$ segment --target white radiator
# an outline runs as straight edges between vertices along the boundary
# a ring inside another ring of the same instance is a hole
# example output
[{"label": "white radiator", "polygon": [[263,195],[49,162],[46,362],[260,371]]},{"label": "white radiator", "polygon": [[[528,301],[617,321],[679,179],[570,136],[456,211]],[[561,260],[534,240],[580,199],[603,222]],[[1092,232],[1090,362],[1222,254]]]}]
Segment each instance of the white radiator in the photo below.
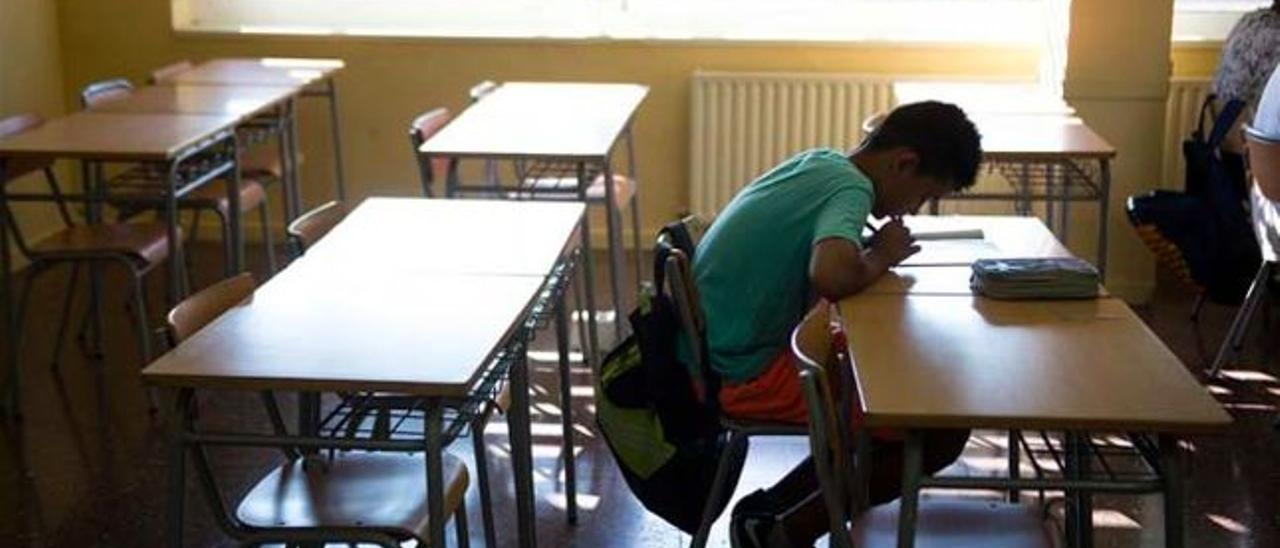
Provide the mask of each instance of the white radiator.
[{"label": "white radiator", "polygon": [[694,74],[692,87],[690,203],[691,213],[710,219],[747,183],[786,157],[808,148],[826,146],[843,150],[857,143],[862,121],[870,115],[891,109],[893,104],[892,77],[834,74],[727,73],[699,72]]},{"label": "white radiator", "polygon": [[1163,160],[1160,187],[1165,189],[1180,190],[1183,184],[1185,166],[1181,150],[1181,142],[1195,130],[1201,105],[1210,91],[1211,80],[1207,78],[1175,78],[1171,80],[1166,107],[1165,125],[1163,147]]}]

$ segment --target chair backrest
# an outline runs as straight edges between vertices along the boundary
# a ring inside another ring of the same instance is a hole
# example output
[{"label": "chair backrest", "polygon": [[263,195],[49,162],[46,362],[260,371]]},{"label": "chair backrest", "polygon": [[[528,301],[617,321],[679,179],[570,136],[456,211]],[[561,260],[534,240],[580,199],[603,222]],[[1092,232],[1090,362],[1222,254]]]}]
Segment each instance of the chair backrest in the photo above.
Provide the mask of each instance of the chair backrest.
[{"label": "chair backrest", "polygon": [[843,367],[839,355],[832,349],[831,322],[831,306],[817,306],[792,332],[791,347],[804,391],[808,411],[810,449],[824,500],[828,509],[832,546],[850,547],[852,543],[846,525],[852,517],[856,501],[862,500],[849,476],[856,472],[851,467],[851,432],[844,410],[850,409],[848,398],[839,398],[841,394],[848,395],[852,390],[851,384],[844,390],[833,388],[843,384],[840,372]]},{"label": "chair backrest", "polygon": [[167,326],[172,343],[176,345],[188,338],[236,305],[250,298],[254,292],[255,284],[253,276],[248,273],[242,273],[203,289],[183,300],[170,310],[167,317]]},{"label": "chair backrest", "polygon": [[451,119],[448,108],[440,107],[428,111],[416,117],[410,124],[409,135],[412,151],[417,162],[424,196],[431,196],[431,182],[437,177],[447,177],[451,165],[455,162],[449,158],[437,157],[429,161],[426,157],[419,153],[419,148],[432,136],[442,129]]},{"label": "chair backrest", "polygon": [[114,78],[91,83],[83,88],[80,95],[82,107],[89,108],[100,104],[125,98],[132,94],[134,87],[126,78]]},{"label": "chair backrest", "polygon": [[1280,201],[1280,139],[1267,136],[1251,127],[1246,127],[1244,132],[1248,163],[1254,181],[1263,195],[1273,201]]},{"label": "chair backrest", "polygon": [[348,208],[343,201],[331,201],[303,214],[288,225],[287,234],[294,242],[300,255],[322,238],[335,226],[343,220],[348,213]]},{"label": "chair backrest", "polygon": [[476,102],[488,95],[498,88],[500,85],[490,80],[485,80],[470,88],[469,95],[471,101]]},{"label": "chair backrest", "polygon": [[176,75],[191,69],[194,65],[188,60],[184,59],[173,63],[163,66],[152,71],[149,78],[149,83],[154,84],[164,82]]},{"label": "chair backrest", "polygon": [[[716,396],[712,392],[718,383],[710,382],[707,377],[710,371],[709,358],[706,354],[706,323],[692,267],[692,258],[680,246],[686,246],[696,254],[696,248],[702,236],[704,223],[692,214],[670,225],[659,234],[657,241],[657,256],[662,259],[662,283],[666,286],[657,288],[670,296],[682,331],[693,350],[693,363],[690,373],[702,392],[701,396],[705,401]],[[689,241],[682,244],[674,240],[672,230],[678,228],[689,236]]]}]

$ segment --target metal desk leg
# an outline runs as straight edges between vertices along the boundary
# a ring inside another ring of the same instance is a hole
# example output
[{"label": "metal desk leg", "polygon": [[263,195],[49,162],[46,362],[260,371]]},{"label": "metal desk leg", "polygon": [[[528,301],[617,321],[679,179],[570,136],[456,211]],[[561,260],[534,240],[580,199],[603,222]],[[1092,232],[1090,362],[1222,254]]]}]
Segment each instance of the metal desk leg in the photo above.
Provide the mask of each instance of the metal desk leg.
[{"label": "metal desk leg", "polygon": [[290,143],[290,129],[292,122],[292,98],[280,105],[277,133],[277,151],[281,164],[282,169],[279,182],[281,188],[282,208],[286,225],[294,220],[294,194],[296,190],[293,186],[293,174],[297,167],[297,158],[293,156],[294,151]]},{"label": "metal desk leg", "polygon": [[[595,297],[594,261],[591,247],[590,224],[590,217],[589,212],[583,216],[581,223],[581,246],[583,258],[583,274],[586,297],[586,317],[590,338],[590,346],[593,354],[591,363],[598,364],[598,357],[599,344]],[[585,203],[586,199],[587,177],[584,163],[580,162],[576,165],[579,182],[579,200]]]},{"label": "metal desk leg", "polygon": [[1055,175],[1056,164],[1052,163],[1045,163],[1045,195],[1044,199],[1045,209],[1045,223],[1051,232],[1055,232],[1059,240],[1065,244],[1065,239],[1064,234],[1058,231],[1058,223],[1056,222],[1057,204],[1054,203],[1054,197],[1057,186]]},{"label": "metal desk leg", "polygon": [[1183,452],[1174,436],[1160,435],[1159,440],[1164,489],[1163,505],[1166,547],[1171,548],[1182,548],[1185,544],[1185,535],[1184,480],[1182,476],[1183,468]]},{"label": "metal desk leg", "polygon": [[[169,273],[166,295],[166,308],[171,308],[177,304],[184,295],[183,284],[181,246],[179,227],[178,207],[176,193],[181,180],[178,174],[178,165],[175,161],[168,166],[168,176],[165,188],[165,203],[164,210],[168,242],[167,241],[169,255],[167,268]],[[233,209],[232,217],[238,216],[238,212]]]},{"label": "metal desk leg", "polygon": [[625,134],[625,142],[627,150],[629,176],[634,187],[631,202],[632,226],[636,276],[635,281],[637,292],[643,282],[642,251],[643,250],[640,205],[640,188],[636,165],[637,165],[632,127],[628,124]]},{"label": "metal desk leg", "polygon": [[607,157],[602,167],[605,181],[605,204],[607,224],[608,248],[610,268],[610,283],[613,294],[614,312],[614,332],[618,340],[622,340],[622,332],[623,318],[626,314],[623,308],[623,303],[620,279],[624,267],[621,246],[621,219],[615,199],[616,195],[612,179],[613,174],[610,165],[610,161]]},{"label": "metal desk leg", "polygon": [[[1074,548],[1087,548],[1092,546],[1092,501],[1089,493],[1076,489],[1069,489],[1065,491],[1066,501],[1066,535],[1067,545]],[[1066,432],[1064,438],[1065,475],[1068,480],[1087,480],[1089,467],[1088,438],[1086,434]]]},{"label": "metal desk leg", "polygon": [[289,184],[292,194],[292,202],[291,206],[293,209],[292,218],[296,218],[302,214],[303,208],[303,201],[301,185],[301,166],[297,160],[300,156],[300,144],[298,113],[296,100],[291,100],[289,104],[288,130],[290,153],[295,160],[291,171]]},{"label": "metal desk leg", "polygon": [[[594,326],[589,324],[585,316],[579,318],[577,322],[579,341],[579,346],[581,350],[584,362],[594,375],[598,375],[595,359],[597,355],[594,345]],[[582,249],[580,248],[574,252],[575,265],[572,282],[574,289],[574,300],[575,308],[581,309],[585,303],[584,290],[585,281],[582,276],[582,272],[578,268],[582,260]],[[588,335],[588,329],[593,335]]]},{"label": "metal desk leg", "polygon": [[190,407],[193,397],[193,390],[188,388],[178,390],[172,414],[169,418],[168,477],[168,496],[167,545],[172,548],[181,548],[183,544],[183,528],[186,488],[185,487],[185,444],[183,438],[189,425]]},{"label": "metal desk leg", "polygon": [[443,450],[442,436],[443,426],[443,410],[440,401],[434,399],[428,400],[425,419],[426,433],[425,445],[426,475],[430,529],[430,546],[445,547],[445,523],[446,517],[444,513]]},{"label": "metal desk leg", "polygon": [[917,430],[908,431],[904,445],[904,452],[902,476],[902,496],[900,502],[900,510],[897,543],[898,548],[912,548],[914,544],[914,537],[917,518],[920,486],[923,472],[922,464],[923,442],[922,434]]},{"label": "metal desk leg", "polygon": [[[3,375],[0,387],[6,388],[5,398],[3,409],[8,415],[17,416],[21,413],[19,378],[19,362],[17,329],[12,300],[11,251],[9,245],[9,223],[14,222],[10,217],[5,186],[0,185],[0,312],[3,316],[0,320],[3,324],[3,354],[0,358],[3,362]],[[5,161],[0,159],[0,182],[5,180]]]},{"label": "metal desk leg", "polygon": [[568,523],[574,526],[577,522],[576,479],[576,468],[574,450],[574,426],[572,416],[573,401],[571,392],[572,378],[569,362],[569,325],[564,292],[562,290],[556,312],[556,339],[559,364],[562,429],[562,450],[564,458],[564,487],[566,499],[566,510]]},{"label": "metal desk leg", "polygon": [[510,373],[512,400],[511,410],[508,415],[517,515],[519,546],[523,548],[533,548],[537,546],[535,524],[533,481],[533,472],[529,408],[531,404],[529,395],[527,350],[522,341],[516,346],[521,354],[512,366]]},{"label": "metal desk leg", "polygon": [[1105,282],[1107,262],[1107,247],[1109,196],[1111,181],[1110,160],[1105,158],[1100,161],[1100,179],[1101,195],[1099,199],[1098,255],[1097,260],[1098,269],[1103,281]]},{"label": "metal desk leg", "polygon": [[1060,197],[1060,230],[1062,234],[1062,241],[1065,245],[1069,234],[1070,212],[1070,202],[1071,166],[1065,163],[1060,168],[1061,183],[1059,187]]},{"label": "metal desk leg", "polygon": [[228,217],[227,221],[231,238],[231,256],[226,267],[226,276],[230,278],[243,270],[244,247],[240,198],[241,179],[238,142],[233,131],[231,140],[232,160],[232,172],[227,186],[228,212]]},{"label": "metal desk leg", "polygon": [[336,185],[337,199],[345,201],[346,197],[345,186],[344,164],[343,159],[337,88],[333,78],[327,78],[327,92],[329,103],[336,175]]},{"label": "metal desk leg", "polygon": [[[1019,442],[1020,432],[1016,430],[1008,430],[1008,459],[1009,477],[1015,480],[1020,477],[1020,446]],[[1015,503],[1019,501],[1020,491],[1015,488],[1011,488],[1008,493],[1008,502]]]}]

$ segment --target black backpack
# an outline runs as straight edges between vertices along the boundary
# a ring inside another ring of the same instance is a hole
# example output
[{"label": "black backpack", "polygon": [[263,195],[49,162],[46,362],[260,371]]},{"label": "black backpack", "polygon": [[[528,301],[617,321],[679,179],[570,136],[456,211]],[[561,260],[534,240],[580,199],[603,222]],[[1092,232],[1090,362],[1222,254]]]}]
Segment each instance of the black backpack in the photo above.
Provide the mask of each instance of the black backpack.
[{"label": "black backpack", "polygon": [[661,229],[667,243],[656,248],[653,284],[642,290],[638,307],[628,316],[634,333],[608,353],[602,364],[597,386],[597,423],[630,489],[647,509],[690,535],[697,531],[724,447],[723,428],[719,421],[718,395],[719,379],[703,359],[704,370],[697,373],[679,359],[675,341],[682,335],[674,302],[664,291],[666,258],[677,248],[692,260],[695,249],[683,222],[674,222]]},{"label": "black backpack", "polygon": [[1146,195],[1129,198],[1126,210],[1141,239],[1154,251],[1158,259],[1188,281],[1202,288],[1209,299],[1222,304],[1240,304],[1261,260],[1259,248],[1251,227],[1248,209],[1248,186],[1241,155],[1220,150],[1221,144],[1243,109],[1243,103],[1237,100],[1228,101],[1216,118],[1208,134],[1204,133],[1204,121],[1215,97],[1210,95],[1202,106],[1198,127],[1183,144],[1186,172],[1184,192],[1156,190]]}]

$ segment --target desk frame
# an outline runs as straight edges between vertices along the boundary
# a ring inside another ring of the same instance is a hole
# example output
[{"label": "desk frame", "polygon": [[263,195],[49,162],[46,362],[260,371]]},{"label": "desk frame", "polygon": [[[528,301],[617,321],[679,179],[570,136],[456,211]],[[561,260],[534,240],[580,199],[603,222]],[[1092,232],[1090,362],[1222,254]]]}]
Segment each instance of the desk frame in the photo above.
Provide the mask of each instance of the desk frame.
[{"label": "desk frame", "polygon": [[[442,409],[449,399],[439,396],[422,397],[426,427],[417,440],[363,440],[324,438],[318,424],[307,424],[308,418],[319,414],[315,403],[300,405],[299,435],[290,435],[278,419],[278,412],[273,414],[274,435],[206,433],[198,432],[193,419],[194,389],[184,385],[178,389],[169,443],[169,496],[167,544],[176,547],[183,546],[184,505],[186,488],[186,458],[189,453],[218,526],[228,535],[242,542],[280,541],[281,535],[256,535],[244,527],[227,508],[218,491],[202,447],[208,445],[321,449],[360,449],[409,452],[423,451],[426,461],[432,546],[444,546],[445,526],[443,484],[429,479],[443,477],[442,456],[446,431]],[[568,313],[565,302],[568,285],[574,278],[577,260],[583,252],[581,248],[566,252],[525,311],[525,317],[495,350],[492,367],[508,366],[512,403],[508,416],[515,484],[519,545],[526,547],[537,546],[534,506],[532,447],[527,347],[537,331],[548,324],[552,315],[556,324],[561,406],[568,518],[571,524],[577,521],[576,481],[568,351]],[[375,532],[353,530],[351,539],[387,546],[399,546],[393,539]],[[332,536],[299,534],[282,540],[319,541]],[[300,393],[300,402],[319,399]]]},{"label": "desk frame", "polygon": [[[53,153],[34,155],[43,158],[55,159],[72,157],[81,159],[83,194],[63,194],[64,198],[87,200],[88,204],[86,222],[101,223],[101,205],[108,191],[92,165],[108,162],[133,162],[162,165],[167,180],[164,212],[168,233],[168,281],[165,301],[171,305],[177,303],[186,293],[182,244],[180,240],[177,198],[230,172],[227,188],[229,209],[239,211],[240,189],[239,154],[237,137],[232,123],[184,148],[162,162],[146,156],[133,159],[118,156],[68,155]],[[10,223],[17,222],[6,214],[8,202],[45,201],[55,198],[52,194],[34,193],[8,193],[6,188],[0,185],[0,306],[3,310],[3,337],[6,366],[3,381],[9,385],[9,393],[4,406],[15,416],[21,416],[19,344],[12,291],[11,254],[9,243]],[[230,160],[208,167],[189,182],[183,183],[181,168],[193,159],[220,146],[225,146],[231,151]],[[230,215],[228,221],[232,238],[229,271],[238,272],[243,265],[243,237],[239,215]],[[91,274],[90,313],[100,318],[101,298],[101,274],[95,266]],[[95,345],[101,349],[102,328],[96,323],[93,335]],[[4,180],[5,160],[0,156],[0,180]]]}]

